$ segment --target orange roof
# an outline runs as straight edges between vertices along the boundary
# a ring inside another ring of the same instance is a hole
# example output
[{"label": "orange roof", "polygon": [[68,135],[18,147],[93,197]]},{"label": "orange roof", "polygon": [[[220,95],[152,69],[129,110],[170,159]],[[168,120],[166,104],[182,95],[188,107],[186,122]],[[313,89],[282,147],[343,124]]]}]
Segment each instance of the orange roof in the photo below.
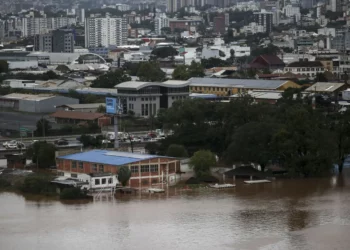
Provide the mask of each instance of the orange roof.
[{"label": "orange roof", "polygon": [[68,119],[83,120],[95,120],[101,117],[105,116],[105,114],[101,113],[82,112],[72,111],[68,111],[60,110],[50,115],[51,117],[58,118]]}]

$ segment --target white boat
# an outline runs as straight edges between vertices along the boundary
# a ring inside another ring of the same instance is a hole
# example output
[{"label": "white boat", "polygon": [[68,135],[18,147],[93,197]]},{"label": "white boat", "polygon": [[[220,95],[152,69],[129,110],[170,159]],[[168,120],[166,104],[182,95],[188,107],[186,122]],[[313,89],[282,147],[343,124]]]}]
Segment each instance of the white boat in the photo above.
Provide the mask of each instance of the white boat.
[{"label": "white boat", "polygon": [[249,184],[254,184],[265,183],[269,183],[272,181],[268,180],[264,179],[265,180],[250,180],[244,181],[244,183]]},{"label": "white boat", "polygon": [[163,193],[166,191],[164,189],[156,188],[149,188],[148,191],[150,193]]},{"label": "white boat", "polygon": [[217,184],[210,184],[209,186],[210,188],[221,189],[232,188],[236,186],[235,184],[219,184],[215,183]]}]

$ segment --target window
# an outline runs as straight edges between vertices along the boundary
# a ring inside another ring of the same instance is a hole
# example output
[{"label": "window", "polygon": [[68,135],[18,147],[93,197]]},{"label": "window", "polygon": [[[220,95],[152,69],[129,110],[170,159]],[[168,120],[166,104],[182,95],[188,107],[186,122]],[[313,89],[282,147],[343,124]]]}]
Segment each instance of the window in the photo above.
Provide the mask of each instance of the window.
[{"label": "window", "polygon": [[77,174],[71,174],[72,179],[73,178],[77,178]]},{"label": "window", "polygon": [[144,104],[141,104],[141,115],[144,116],[145,115]]},{"label": "window", "polygon": [[97,172],[97,164],[92,164],[92,171]]},{"label": "window", "polygon": [[83,162],[79,162],[79,169],[83,169]]},{"label": "window", "polygon": [[131,166],[131,173],[138,173],[139,171],[138,170],[138,166]]},{"label": "window", "polygon": [[108,184],[112,184],[113,183],[113,179],[111,178],[108,179]]},{"label": "window", "polygon": [[104,165],[99,165],[99,172],[104,172]]},{"label": "window", "polygon": [[149,172],[149,165],[141,165],[141,172]]},{"label": "window", "polygon": [[150,165],[150,172],[158,172],[158,165]]},{"label": "window", "polygon": [[144,98],[141,98],[141,101],[144,101]]},{"label": "window", "polygon": [[100,185],[100,179],[95,179],[95,185]]},{"label": "window", "polygon": [[74,168],[78,167],[76,165],[76,161],[72,161],[71,163],[71,167]]},{"label": "window", "polygon": [[102,184],[106,184],[106,178],[102,178]]},{"label": "window", "polygon": [[153,97],[154,102],[156,99],[156,97]]}]

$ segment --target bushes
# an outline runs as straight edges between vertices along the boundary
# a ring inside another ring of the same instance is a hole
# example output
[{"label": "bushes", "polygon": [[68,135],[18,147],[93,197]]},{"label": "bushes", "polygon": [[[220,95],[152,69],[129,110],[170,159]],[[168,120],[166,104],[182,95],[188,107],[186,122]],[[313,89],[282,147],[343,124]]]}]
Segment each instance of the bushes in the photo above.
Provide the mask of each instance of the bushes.
[{"label": "bushes", "polygon": [[0,189],[5,189],[11,186],[11,185],[10,181],[9,181],[5,179],[0,179]]},{"label": "bushes", "polygon": [[82,199],[87,197],[86,195],[80,188],[76,187],[71,187],[73,188],[67,188],[63,190],[60,194],[60,199],[71,200],[78,199]]},{"label": "bushes", "polygon": [[51,176],[27,176],[24,180],[23,184],[20,186],[20,190],[25,193],[38,194],[51,194],[55,193],[55,188],[50,183],[52,179]]}]

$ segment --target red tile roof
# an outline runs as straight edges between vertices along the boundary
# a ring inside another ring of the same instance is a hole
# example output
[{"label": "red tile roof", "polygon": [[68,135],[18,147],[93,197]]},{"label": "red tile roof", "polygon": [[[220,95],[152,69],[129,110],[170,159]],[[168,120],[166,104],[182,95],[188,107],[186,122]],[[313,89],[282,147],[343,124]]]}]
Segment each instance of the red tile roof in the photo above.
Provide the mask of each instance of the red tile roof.
[{"label": "red tile roof", "polygon": [[278,56],[274,55],[261,55],[261,56],[268,64],[273,65],[284,65],[284,63]]},{"label": "red tile roof", "polygon": [[83,120],[95,120],[101,117],[105,116],[105,114],[101,113],[82,112],[72,111],[66,111],[60,110],[50,115],[51,117],[58,118],[68,119]]}]

